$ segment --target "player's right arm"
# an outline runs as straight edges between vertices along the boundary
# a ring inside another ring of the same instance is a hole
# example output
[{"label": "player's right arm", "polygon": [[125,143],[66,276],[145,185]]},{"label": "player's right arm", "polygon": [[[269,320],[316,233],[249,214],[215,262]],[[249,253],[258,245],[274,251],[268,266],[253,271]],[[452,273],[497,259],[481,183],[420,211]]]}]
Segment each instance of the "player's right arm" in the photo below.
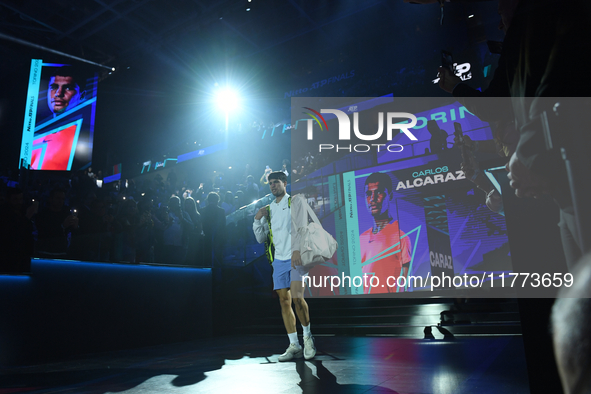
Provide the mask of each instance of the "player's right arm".
[{"label": "player's right arm", "polygon": [[260,209],[255,216],[253,226],[253,230],[256,239],[259,244],[265,242],[267,235],[269,231],[268,222],[267,223],[268,215],[267,206]]}]

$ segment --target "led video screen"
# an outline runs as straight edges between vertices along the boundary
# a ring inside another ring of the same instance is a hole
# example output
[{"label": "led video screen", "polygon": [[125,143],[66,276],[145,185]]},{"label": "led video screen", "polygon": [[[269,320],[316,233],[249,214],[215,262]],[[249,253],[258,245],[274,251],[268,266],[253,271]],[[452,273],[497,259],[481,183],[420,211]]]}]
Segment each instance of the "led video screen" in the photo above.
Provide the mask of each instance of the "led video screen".
[{"label": "led video screen", "polygon": [[[410,111],[416,118],[416,125],[410,129],[417,139],[411,140],[401,133],[387,142],[396,145],[396,149],[368,152],[363,144],[356,145],[358,153],[337,161],[310,175],[302,182],[292,184],[292,195],[303,193],[321,221],[323,226],[338,242],[337,251],[329,261],[311,268],[306,291],[307,296],[379,296],[384,295],[447,296],[450,289],[476,295],[471,278],[479,277],[478,288],[485,292],[491,290],[490,275],[498,276],[513,272],[506,222],[502,212],[493,212],[486,206],[485,195],[469,180],[461,169],[462,154],[459,148],[453,148],[454,128],[461,127],[464,133],[474,140],[492,140],[493,136],[490,125],[468,111],[458,102],[446,102],[433,106],[427,103],[429,109]],[[506,160],[495,153],[480,156],[489,167],[481,167],[500,193],[502,188],[487,169],[502,168]],[[349,141],[335,141],[340,125],[326,117],[324,136],[331,132],[335,142],[326,145],[326,138],[316,147],[317,152],[327,146],[348,146]],[[292,137],[292,144],[299,144],[292,156],[299,151],[311,151],[309,139],[304,144],[305,132]],[[359,105],[340,107],[343,112],[364,111],[359,117],[371,117],[372,113]],[[442,277],[455,278],[457,282],[434,280]],[[446,134],[440,142],[435,132]],[[308,105],[297,103],[298,109]]]},{"label": "led video screen", "polygon": [[[483,195],[479,194],[460,169],[461,157],[451,150],[448,154],[431,155],[405,162],[392,163],[331,176],[327,187],[336,191],[327,200],[336,201],[339,208],[325,217],[322,223],[324,228],[335,237],[339,245],[335,256],[326,263],[315,267],[309,273],[311,280],[309,288],[310,295],[352,295],[412,292],[427,290],[434,296],[429,277],[476,275],[486,272],[512,272],[512,267],[505,220],[503,216],[489,210],[484,203]],[[337,276],[341,282],[321,283],[326,276]],[[348,282],[342,278],[364,278],[355,282]],[[385,191],[384,195],[378,197],[379,191]],[[399,281],[399,276],[407,279]],[[414,276],[418,280],[408,280]]]},{"label": "led video screen", "polygon": [[98,77],[97,73],[90,73],[81,67],[75,67],[65,64],[45,63],[40,59],[33,59],[31,65],[20,156],[19,167],[23,166],[36,170],[51,170],[66,171],[83,169],[89,166],[92,160],[93,140],[96,106]]}]

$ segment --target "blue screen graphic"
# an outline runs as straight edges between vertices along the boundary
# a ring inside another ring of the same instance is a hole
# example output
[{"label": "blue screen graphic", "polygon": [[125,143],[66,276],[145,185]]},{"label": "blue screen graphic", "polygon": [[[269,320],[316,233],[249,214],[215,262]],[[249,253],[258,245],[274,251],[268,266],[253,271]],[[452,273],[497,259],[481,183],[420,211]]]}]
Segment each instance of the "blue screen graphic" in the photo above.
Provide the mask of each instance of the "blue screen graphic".
[{"label": "blue screen graphic", "polygon": [[92,158],[98,77],[95,73],[87,73],[83,69],[63,64],[45,63],[40,59],[32,59],[30,74],[19,164],[19,168],[23,166],[38,170],[50,170],[67,171],[84,169],[91,165]]}]

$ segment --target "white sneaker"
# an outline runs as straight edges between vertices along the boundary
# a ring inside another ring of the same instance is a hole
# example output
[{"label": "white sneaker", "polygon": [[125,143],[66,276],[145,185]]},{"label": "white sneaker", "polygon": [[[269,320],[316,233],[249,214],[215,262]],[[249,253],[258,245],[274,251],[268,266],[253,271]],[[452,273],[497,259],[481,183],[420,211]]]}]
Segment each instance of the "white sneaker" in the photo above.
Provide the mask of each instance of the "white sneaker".
[{"label": "white sneaker", "polygon": [[303,337],[304,341],[304,358],[307,360],[314,358],[315,354],[316,354],[316,350],[313,337],[311,336],[305,336]]},{"label": "white sneaker", "polygon": [[278,361],[283,362],[291,360],[295,358],[301,358],[303,354],[302,353],[302,347],[298,345],[292,343],[283,354],[279,356]]}]

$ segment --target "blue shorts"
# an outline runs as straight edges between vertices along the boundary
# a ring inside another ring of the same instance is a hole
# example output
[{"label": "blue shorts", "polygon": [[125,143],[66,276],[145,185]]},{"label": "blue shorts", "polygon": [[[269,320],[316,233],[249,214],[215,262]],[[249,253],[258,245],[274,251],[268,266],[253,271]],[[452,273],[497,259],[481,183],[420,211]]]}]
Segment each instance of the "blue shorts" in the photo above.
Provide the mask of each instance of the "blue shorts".
[{"label": "blue shorts", "polygon": [[275,259],[272,264],[273,270],[273,276],[274,290],[283,289],[285,288],[290,289],[291,282],[298,281],[302,281],[302,276],[308,274],[308,269],[302,266],[298,266],[295,268],[291,268],[291,259],[287,260],[281,260]]}]

